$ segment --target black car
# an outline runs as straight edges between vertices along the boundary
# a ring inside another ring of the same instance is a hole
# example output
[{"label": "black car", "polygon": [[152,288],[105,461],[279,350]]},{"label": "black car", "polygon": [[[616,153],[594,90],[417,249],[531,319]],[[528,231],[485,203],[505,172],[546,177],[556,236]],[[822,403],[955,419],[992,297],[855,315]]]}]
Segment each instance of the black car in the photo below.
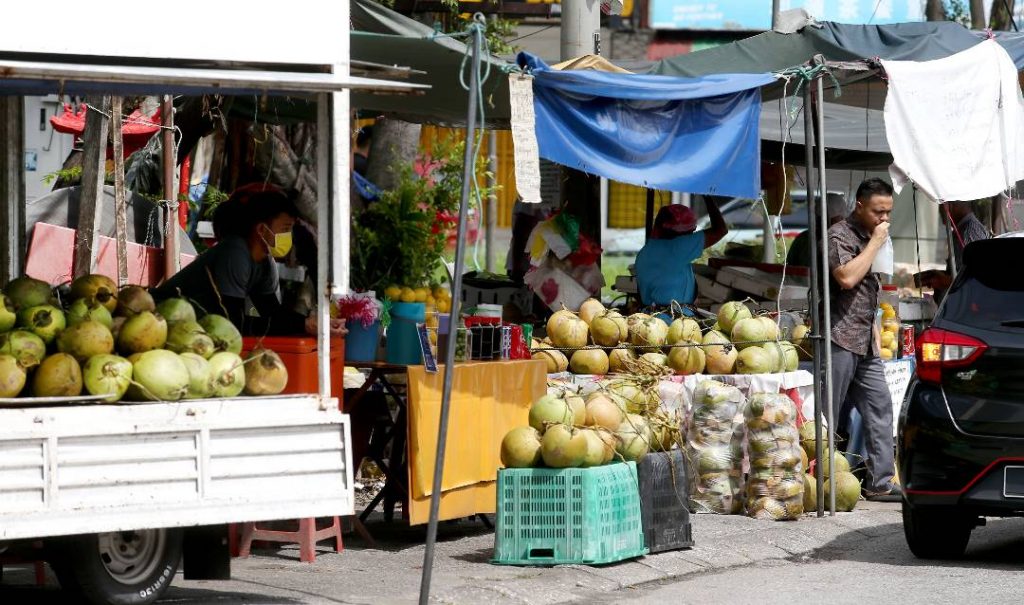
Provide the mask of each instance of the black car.
[{"label": "black car", "polygon": [[903,524],[910,551],[920,558],[956,558],[964,554],[972,529],[984,523],[984,517],[1024,516],[1024,272],[1013,265],[1024,257],[1024,238],[1010,237],[973,242],[965,248],[963,266],[932,323],[918,338],[916,375],[905,398],[899,418],[897,452],[901,483],[904,489]]}]

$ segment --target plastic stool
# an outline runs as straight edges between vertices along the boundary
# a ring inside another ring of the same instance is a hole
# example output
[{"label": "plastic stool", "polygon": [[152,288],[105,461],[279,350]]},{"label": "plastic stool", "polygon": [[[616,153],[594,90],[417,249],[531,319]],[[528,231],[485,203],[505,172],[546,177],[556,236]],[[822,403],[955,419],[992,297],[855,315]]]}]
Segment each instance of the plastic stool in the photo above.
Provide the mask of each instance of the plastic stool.
[{"label": "plastic stool", "polygon": [[317,529],[315,518],[298,519],[299,526],[297,531],[288,531],[265,529],[259,528],[255,522],[242,523],[240,541],[238,551],[238,557],[246,557],[250,555],[252,541],[260,541],[280,543],[298,544],[300,551],[300,561],[311,563],[315,562],[316,550],[316,544],[320,541],[328,539],[334,539],[336,552],[343,552],[343,546],[341,526],[339,517],[334,516],[329,527]]}]

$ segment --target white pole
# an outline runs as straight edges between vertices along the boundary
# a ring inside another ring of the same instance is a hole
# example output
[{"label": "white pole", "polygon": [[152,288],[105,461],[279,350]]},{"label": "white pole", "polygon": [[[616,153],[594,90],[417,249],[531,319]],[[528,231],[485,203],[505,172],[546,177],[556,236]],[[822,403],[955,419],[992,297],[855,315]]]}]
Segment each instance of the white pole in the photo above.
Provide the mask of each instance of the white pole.
[{"label": "white pole", "polygon": [[594,54],[594,34],[600,32],[600,0],[563,0],[562,5],[560,46],[560,59],[564,61],[589,54]]},{"label": "white pole", "polygon": [[[331,142],[332,127],[330,123],[332,113],[331,104],[331,93],[317,94],[317,245],[318,257],[316,283],[317,342],[318,358],[318,389],[322,408],[326,409],[331,393],[330,360],[330,319],[329,312],[330,296],[329,283],[332,227],[330,216],[332,186],[331,179]],[[347,193],[343,198],[348,199]]]}]

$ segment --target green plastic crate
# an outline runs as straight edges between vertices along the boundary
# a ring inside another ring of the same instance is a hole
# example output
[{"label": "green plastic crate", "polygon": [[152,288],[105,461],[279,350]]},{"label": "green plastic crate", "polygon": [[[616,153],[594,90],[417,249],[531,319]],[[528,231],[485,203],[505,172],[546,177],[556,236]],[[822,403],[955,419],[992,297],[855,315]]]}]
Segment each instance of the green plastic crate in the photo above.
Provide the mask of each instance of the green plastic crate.
[{"label": "green plastic crate", "polygon": [[647,553],[644,544],[636,464],[631,462],[581,469],[501,469],[498,474],[494,563],[514,565],[604,564],[642,556]]}]

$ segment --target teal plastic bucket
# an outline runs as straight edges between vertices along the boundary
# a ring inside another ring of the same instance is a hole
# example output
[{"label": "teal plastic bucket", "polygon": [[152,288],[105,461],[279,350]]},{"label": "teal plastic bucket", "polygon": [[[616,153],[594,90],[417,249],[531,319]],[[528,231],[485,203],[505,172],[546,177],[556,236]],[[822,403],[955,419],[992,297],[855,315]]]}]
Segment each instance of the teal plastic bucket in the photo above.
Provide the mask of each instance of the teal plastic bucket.
[{"label": "teal plastic bucket", "polygon": [[386,349],[386,359],[389,364],[417,365],[422,364],[422,356],[416,324],[425,322],[425,304],[397,302],[391,306],[391,323],[388,327]]},{"label": "teal plastic bucket", "polygon": [[375,361],[380,339],[380,321],[375,321],[365,328],[359,320],[347,324],[348,333],[345,339],[345,361],[362,362]]}]

